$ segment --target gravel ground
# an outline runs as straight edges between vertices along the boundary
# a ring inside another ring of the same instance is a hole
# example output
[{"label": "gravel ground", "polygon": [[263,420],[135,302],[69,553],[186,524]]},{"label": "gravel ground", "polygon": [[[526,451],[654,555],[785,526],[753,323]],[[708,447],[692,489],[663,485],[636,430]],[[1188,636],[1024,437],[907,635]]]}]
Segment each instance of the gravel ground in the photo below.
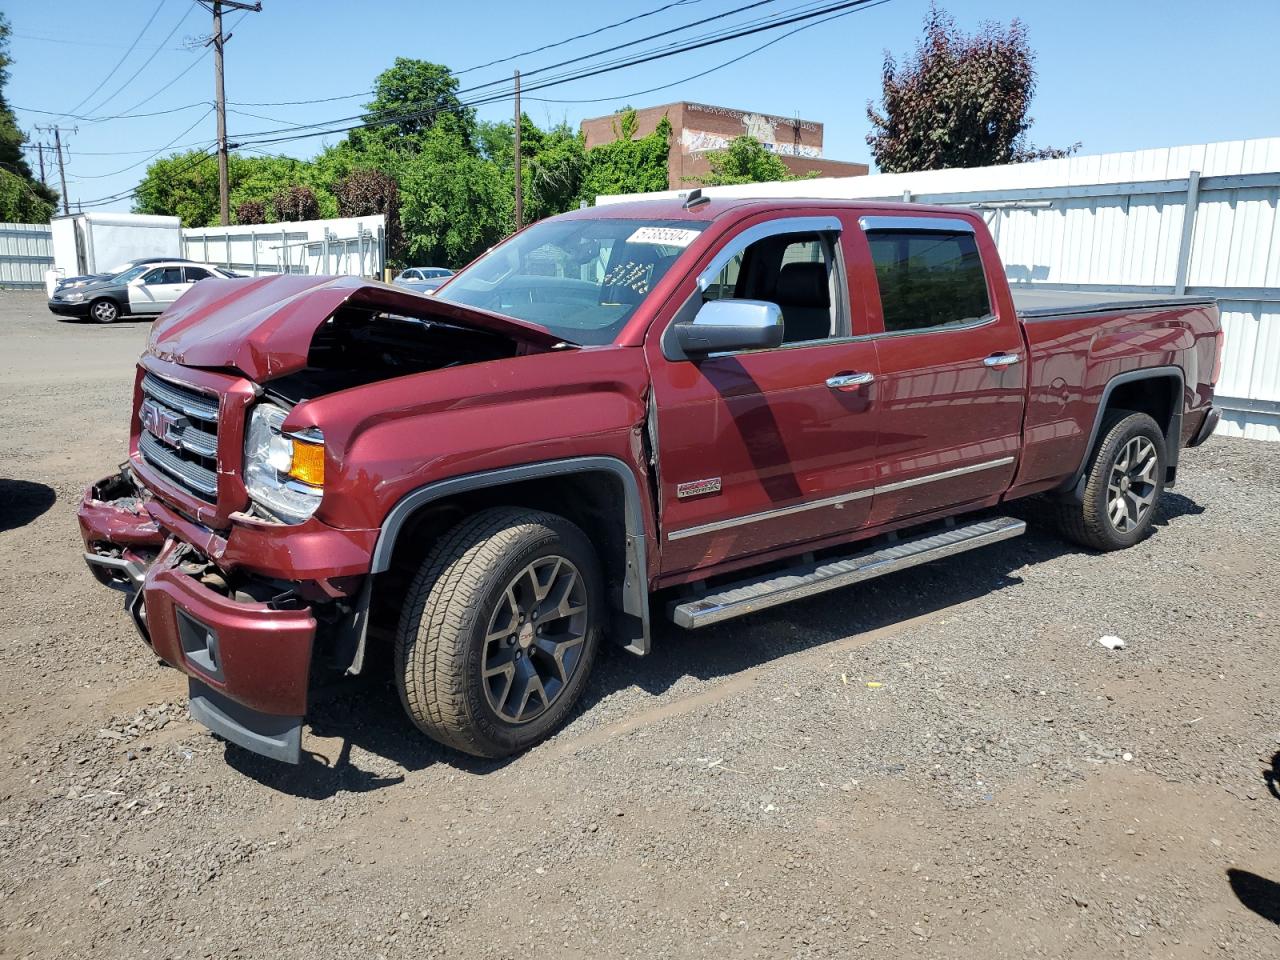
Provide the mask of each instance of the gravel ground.
[{"label": "gravel ground", "polygon": [[[1220,439],[1189,453],[1153,536],[1130,552],[1100,557],[1071,548],[1038,527],[1014,541],[693,635],[661,628],[650,658],[606,654],[575,719],[552,741],[508,763],[478,763],[434,748],[404,720],[385,673],[333,684],[319,695],[300,768],[280,766],[214,740],[186,715],[183,679],[147,655],[119,603],[84,570],[73,515],[81,488],[123,459],[132,362],[145,343],[146,323],[102,327],[54,322],[34,295],[0,294],[0,547],[9,561],[0,571],[0,950],[1,957],[559,957],[1277,957],[1280,947],[1280,710],[1277,703],[1280,447]],[[1126,649],[1110,652],[1096,642],[1104,633],[1124,637]]]}]

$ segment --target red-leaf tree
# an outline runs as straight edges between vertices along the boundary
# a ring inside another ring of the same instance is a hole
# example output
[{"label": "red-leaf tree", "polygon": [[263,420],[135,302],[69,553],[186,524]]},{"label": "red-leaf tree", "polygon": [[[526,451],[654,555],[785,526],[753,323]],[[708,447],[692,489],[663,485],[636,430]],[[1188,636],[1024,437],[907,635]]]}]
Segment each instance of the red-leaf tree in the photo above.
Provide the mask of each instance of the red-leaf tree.
[{"label": "red-leaf tree", "polygon": [[272,199],[272,205],[277,221],[284,222],[294,222],[318,219],[320,210],[318,201],[314,192],[306,186],[293,185],[276,194]]},{"label": "red-leaf tree", "polygon": [[336,182],[332,187],[337,200],[338,216],[343,217],[360,217],[382,214],[385,218],[386,240],[389,260],[400,262],[403,251],[399,215],[399,194],[397,181],[391,175],[375,169],[357,168]]},{"label": "red-leaf tree", "polygon": [[925,20],[925,34],[910,59],[900,66],[889,51],[884,54],[882,106],[868,103],[867,114],[874,130],[866,137],[881,172],[896,172],[982,166],[1066,156],[1078,149],[1078,143],[1067,149],[1035,148],[1026,139],[1033,120],[1027,115],[1036,84],[1035,55],[1029,44],[1026,26],[1016,18],[1007,26],[985,21],[972,36],[960,31],[954,18],[933,4]]}]

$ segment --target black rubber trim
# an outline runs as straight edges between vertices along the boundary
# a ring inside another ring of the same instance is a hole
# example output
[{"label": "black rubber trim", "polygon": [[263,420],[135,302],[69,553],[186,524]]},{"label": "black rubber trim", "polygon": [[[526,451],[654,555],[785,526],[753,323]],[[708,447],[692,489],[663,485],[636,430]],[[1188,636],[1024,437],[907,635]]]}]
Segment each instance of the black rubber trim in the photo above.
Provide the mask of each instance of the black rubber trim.
[{"label": "black rubber trim", "polygon": [[377,574],[389,569],[397,538],[403,526],[416,510],[431,502],[461,493],[534,479],[604,471],[616,477],[623,487],[626,541],[622,612],[637,625],[620,638],[627,651],[641,655],[649,651],[651,634],[648,595],[644,507],[636,477],[629,466],[617,458],[605,456],[585,456],[559,460],[538,462],[507,468],[464,475],[426,485],[405,495],[390,511],[383,523],[373,554],[370,573]]},{"label": "black rubber trim", "polygon": [[301,739],[302,717],[271,715],[250,709],[219,693],[195,678],[189,678],[190,712],[193,718],[221,737],[257,754],[287,763],[298,764],[301,758]]},{"label": "black rubber trim", "polygon": [[1181,440],[1182,411],[1185,394],[1185,375],[1182,369],[1176,366],[1161,366],[1126,372],[1113,377],[1105,386],[1096,410],[1094,422],[1079,466],[1071,479],[1058,488],[1078,498],[1082,495],[1084,478],[1089,459],[1097,441],[1100,428],[1111,394],[1120,385],[1141,380],[1168,377],[1173,377],[1178,381],[1169,424],[1162,425],[1166,431],[1166,467],[1176,471]]}]

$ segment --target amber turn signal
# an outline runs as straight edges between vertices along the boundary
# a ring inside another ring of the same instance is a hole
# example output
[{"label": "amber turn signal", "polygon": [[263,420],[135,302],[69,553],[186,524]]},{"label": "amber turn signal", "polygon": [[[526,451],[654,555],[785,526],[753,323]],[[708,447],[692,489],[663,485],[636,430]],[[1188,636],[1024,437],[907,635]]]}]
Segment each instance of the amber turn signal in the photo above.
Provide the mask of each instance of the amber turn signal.
[{"label": "amber turn signal", "polygon": [[292,463],[287,475],[311,486],[324,486],[324,448],[322,444],[316,444],[294,439]]}]

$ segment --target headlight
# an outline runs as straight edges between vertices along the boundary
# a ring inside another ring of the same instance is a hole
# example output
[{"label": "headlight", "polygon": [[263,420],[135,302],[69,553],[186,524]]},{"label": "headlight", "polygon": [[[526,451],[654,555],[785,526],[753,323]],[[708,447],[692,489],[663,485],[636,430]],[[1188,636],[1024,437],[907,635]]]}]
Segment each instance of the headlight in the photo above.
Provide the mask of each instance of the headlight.
[{"label": "headlight", "polygon": [[323,435],[315,428],[299,434],[285,434],[282,427],[288,412],[276,405],[264,402],[257,405],[251,413],[245,443],[245,485],[251,499],[270,514],[287,523],[300,523],[313,515],[322,498],[324,477],[324,458]]},{"label": "headlight", "polygon": [[83,292],[73,291],[65,294],[61,297],[64,301],[71,302],[78,302],[83,300],[85,296]]}]

